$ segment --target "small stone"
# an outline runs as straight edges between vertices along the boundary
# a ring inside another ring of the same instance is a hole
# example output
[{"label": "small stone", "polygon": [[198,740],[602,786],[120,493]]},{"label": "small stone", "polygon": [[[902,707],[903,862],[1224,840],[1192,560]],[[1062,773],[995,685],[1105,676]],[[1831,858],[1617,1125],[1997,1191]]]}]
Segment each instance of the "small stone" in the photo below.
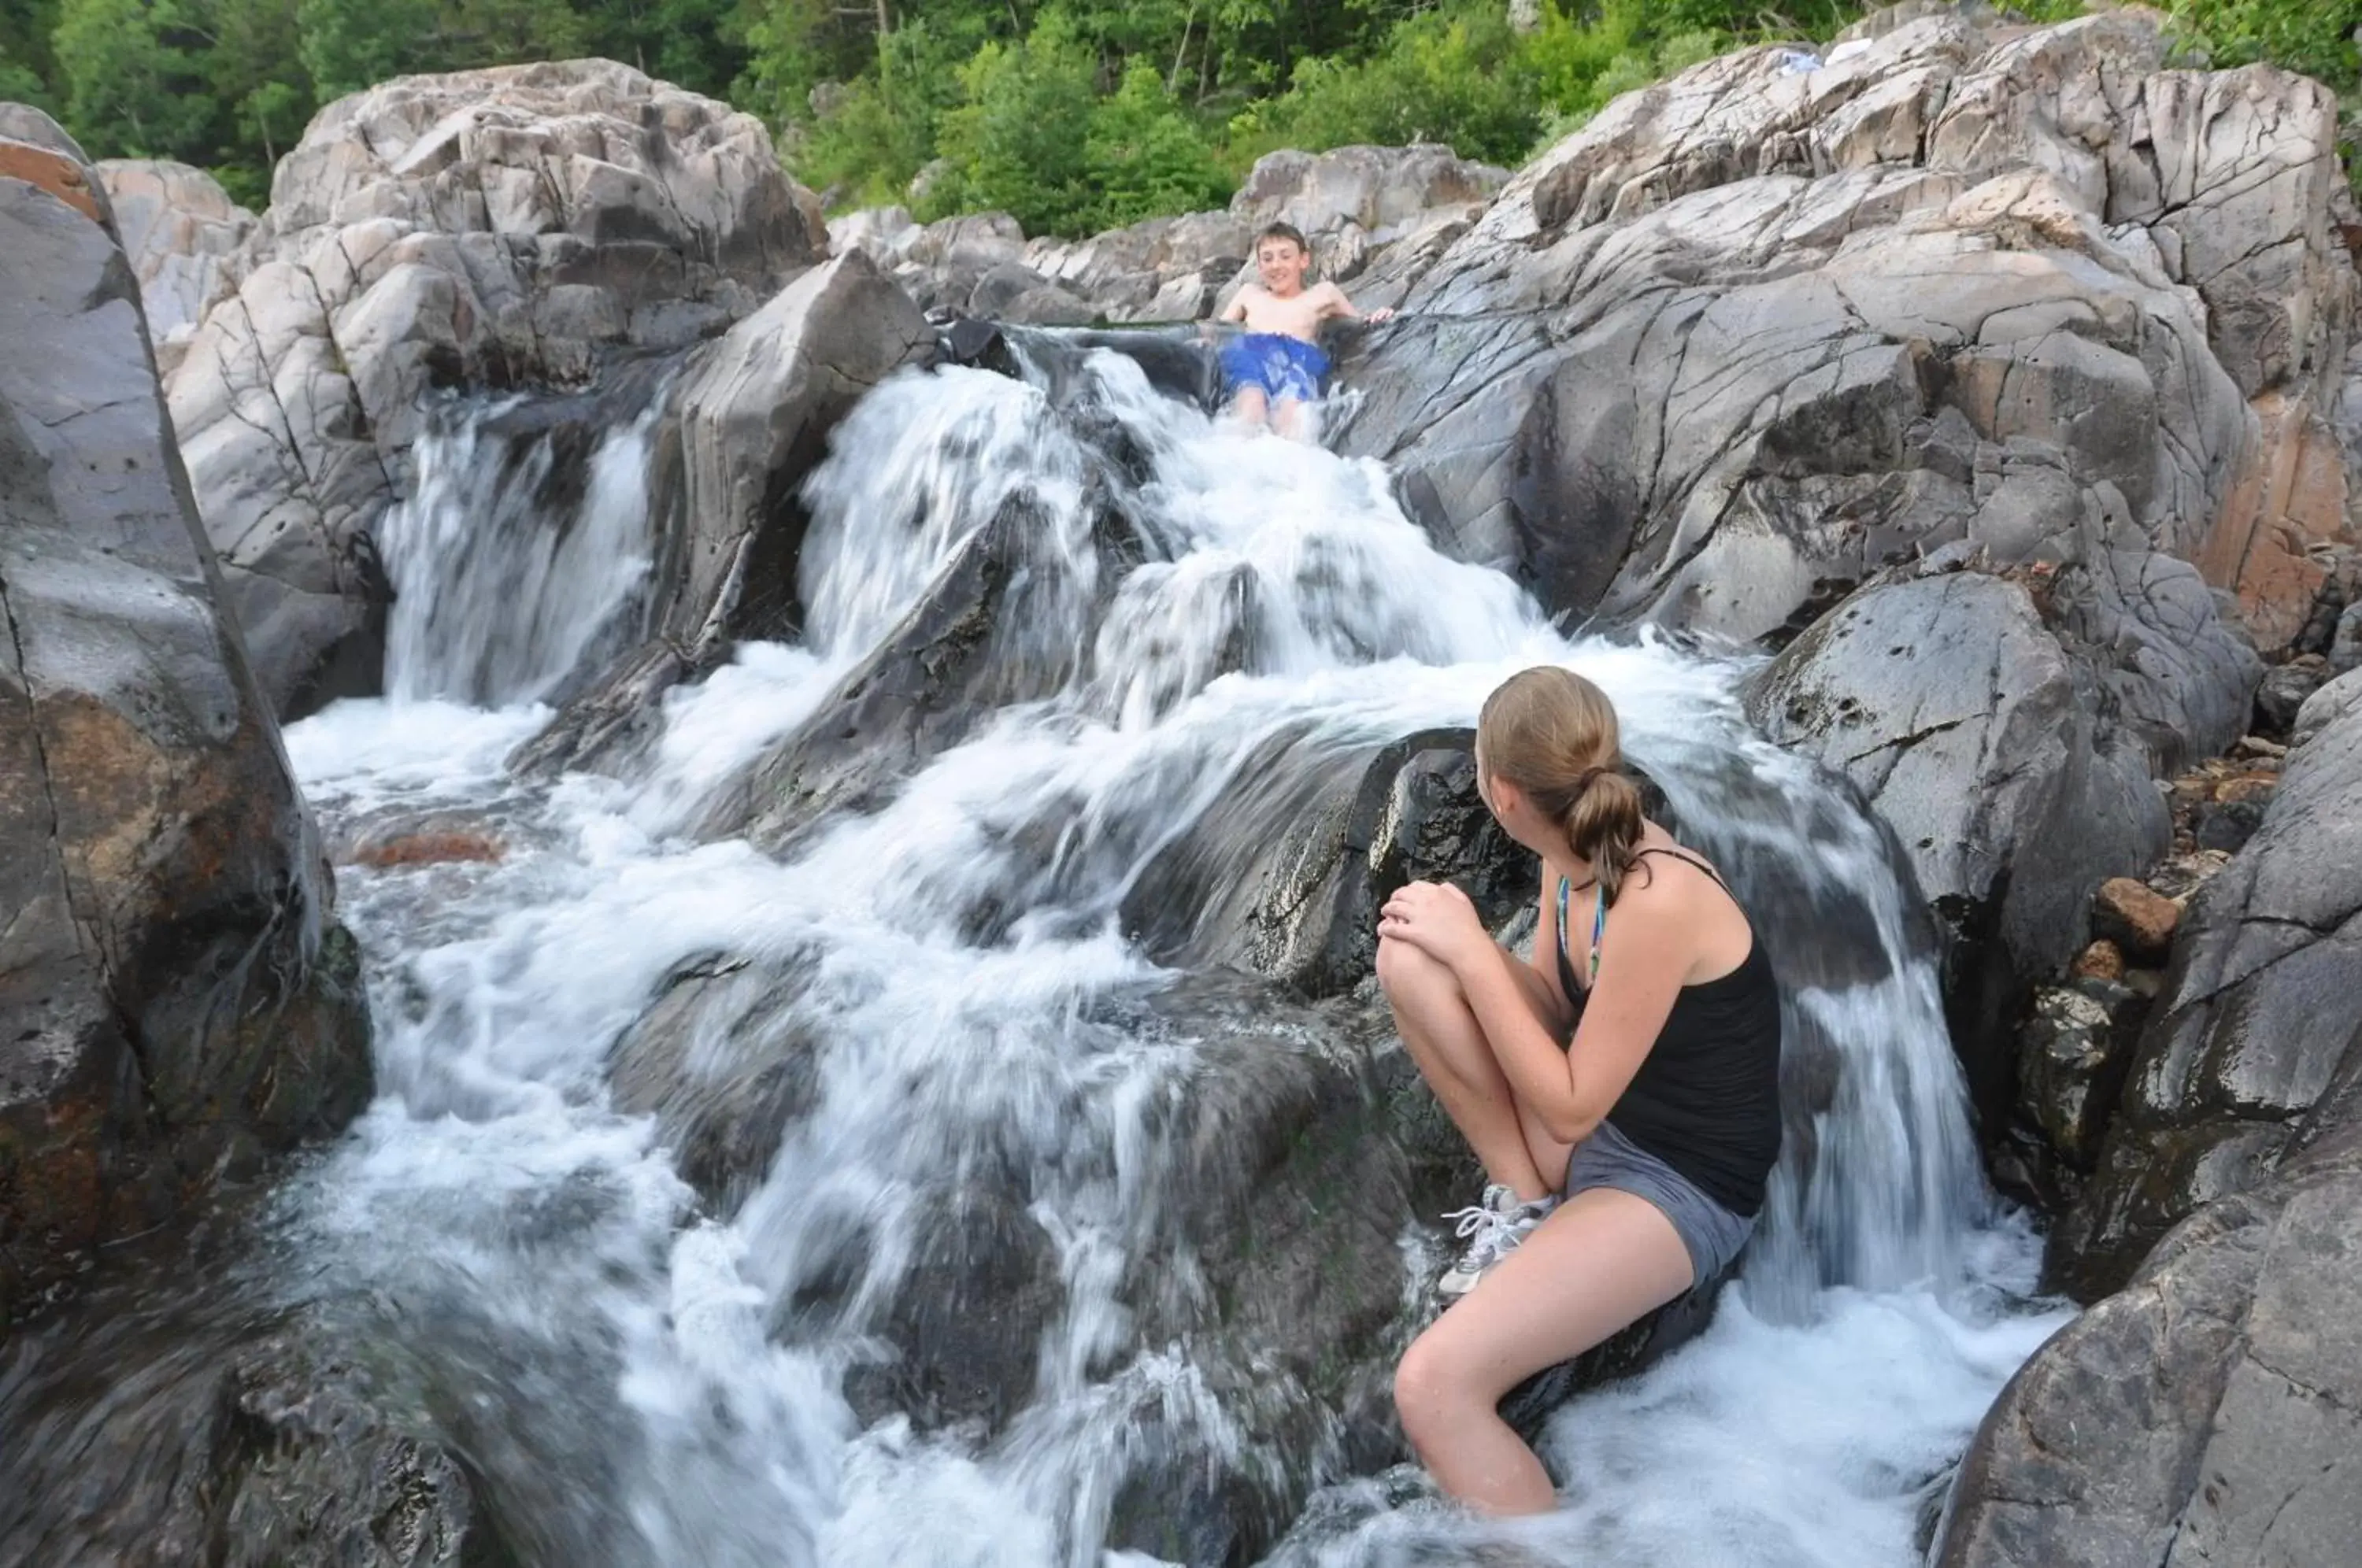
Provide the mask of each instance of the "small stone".
[{"label": "small stone", "polygon": [[2083,979],[2073,988],[2045,987],[2036,990],[2032,1012],[2021,1035],[2019,1111],[2051,1150],[2077,1167],[2089,1169],[2095,1160],[2121,1078],[2121,1068],[2136,1033],[2131,993],[2109,982]]},{"label": "small stone", "polygon": [[2255,695],[2255,710],[2261,728],[2269,735],[2286,735],[2305,700],[2324,682],[2327,674],[2326,660],[2300,659],[2268,670]]},{"label": "small stone", "polygon": [[2268,800],[2277,789],[2279,781],[2276,775],[2257,773],[2238,775],[2223,780],[2216,786],[2213,800],[2218,802],[2263,801]]},{"label": "small stone", "polygon": [[2161,895],[2182,904],[2227,864],[2230,855],[2225,851],[2192,848],[2182,852],[2162,863],[2151,872],[2148,885]]},{"label": "small stone", "polygon": [[354,847],[350,862],[377,868],[458,862],[497,863],[504,857],[505,848],[496,838],[481,834],[449,832],[425,832],[365,842]]},{"label": "small stone", "polygon": [[2103,938],[2093,942],[2080,954],[2071,966],[2071,973],[2078,977],[2121,980],[2126,972],[2123,954],[2115,943]]},{"label": "small stone", "polygon": [[2262,802],[2250,800],[2213,802],[2200,808],[2193,837],[2198,847],[2234,854],[2243,847],[2261,824],[2264,809]]},{"label": "small stone", "polygon": [[2092,912],[2092,930],[2097,936],[2115,944],[2125,960],[2152,963],[2161,962],[2169,955],[2181,910],[2174,901],[2135,878],[2118,878],[2103,882],[2095,897]]},{"label": "small stone", "polygon": [[2250,734],[2241,738],[2232,749],[2235,754],[2253,757],[2280,758],[2286,756],[2289,747],[2260,736]]}]

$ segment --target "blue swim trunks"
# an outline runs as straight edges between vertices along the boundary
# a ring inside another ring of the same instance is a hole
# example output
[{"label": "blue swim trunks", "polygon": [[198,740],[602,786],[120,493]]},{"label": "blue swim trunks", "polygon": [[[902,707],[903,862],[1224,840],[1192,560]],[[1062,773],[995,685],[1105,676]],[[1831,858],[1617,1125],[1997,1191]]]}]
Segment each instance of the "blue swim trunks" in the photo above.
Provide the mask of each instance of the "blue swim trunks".
[{"label": "blue swim trunks", "polygon": [[1313,402],[1320,397],[1320,384],[1330,365],[1327,355],[1316,345],[1280,334],[1245,334],[1226,344],[1220,354],[1227,400],[1250,388],[1262,391],[1273,405],[1285,401]]}]

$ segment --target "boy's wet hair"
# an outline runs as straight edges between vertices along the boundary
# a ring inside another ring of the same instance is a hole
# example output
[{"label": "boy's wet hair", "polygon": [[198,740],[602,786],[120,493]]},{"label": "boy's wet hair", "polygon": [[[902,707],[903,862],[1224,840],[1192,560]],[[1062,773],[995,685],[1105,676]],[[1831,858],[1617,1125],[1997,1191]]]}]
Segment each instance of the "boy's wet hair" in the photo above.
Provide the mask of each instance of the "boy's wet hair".
[{"label": "boy's wet hair", "polygon": [[1313,250],[1304,234],[1294,226],[1284,222],[1273,222],[1255,236],[1254,248],[1259,250],[1261,244],[1267,239],[1284,239],[1291,242],[1309,259]]}]

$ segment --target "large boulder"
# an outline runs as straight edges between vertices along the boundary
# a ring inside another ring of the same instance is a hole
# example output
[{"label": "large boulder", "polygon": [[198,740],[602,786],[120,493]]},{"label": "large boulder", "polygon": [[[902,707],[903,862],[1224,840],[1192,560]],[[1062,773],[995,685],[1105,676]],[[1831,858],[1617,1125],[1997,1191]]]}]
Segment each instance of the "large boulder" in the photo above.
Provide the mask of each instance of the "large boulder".
[{"label": "large boulder", "polygon": [[1534,897],[1533,858],[1507,837],[1479,801],[1474,785],[1473,733],[1465,729],[1420,732],[1381,747],[1358,768],[1338,767],[1303,737],[1284,734],[1246,761],[1225,792],[1223,810],[1198,822],[1149,862],[1124,902],[1125,925],[1155,961],[1189,968],[1229,966],[1267,975],[1315,998],[1349,992],[1374,972],[1377,911],[1392,893],[1412,879],[1452,880],[1470,892],[1488,927],[1499,926]]},{"label": "large boulder", "polygon": [[[12,1345],[11,1441],[0,1453],[0,1481],[12,1505],[0,1514],[0,1560],[67,1568],[174,1568],[199,1562],[236,1568],[315,1562],[361,1568],[513,1568],[479,1476],[455,1446],[434,1440],[372,1375],[377,1369],[326,1350],[315,1326],[298,1320],[256,1322],[224,1298],[236,1287],[224,1278],[195,1279],[188,1258],[174,1258],[169,1305],[124,1286],[92,1324],[57,1325]],[[94,1388],[91,1368],[107,1370]]]},{"label": "large boulder", "polygon": [[2139,1044],[2093,1183],[2054,1236],[2053,1269],[2084,1297],[2115,1289],[2171,1226],[2212,1199],[2257,1188],[2295,1145],[2362,1038],[2362,710],[2348,710],[2291,753],[2255,836],[2195,897],[2176,941],[2174,967]]},{"label": "large boulder", "polygon": [[684,348],[748,315],[826,248],[816,204],[783,174],[759,121],[610,61],[580,61],[398,79],[327,106],[276,171],[270,213],[232,263],[239,288],[208,312],[171,384],[171,406],[199,502],[267,693],[282,715],[376,683],[385,588],[370,531],[408,482],[407,450],[423,427],[422,395],[433,388],[581,383],[614,351]]},{"label": "large boulder", "polygon": [[259,1156],[341,1126],[370,1093],[367,1017],[352,941],[333,921],[333,890],[310,817],[292,783],[270,709],[249,671],[171,436],[130,266],[114,234],[96,174],[53,124],[14,107],[0,113],[0,610],[10,635],[0,642],[0,1320],[94,1246],[177,1214],[223,1173],[251,1171]]},{"label": "large boulder", "polygon": [[[2084,580],[2118,581],[2081,569],[2015,581],[1967,570],[1900,577],[1866,587],[1815,624],[1749,683],[1749,711],[1770,736],[1849,776],[1897,835],[1940,930],[1948,1013],[1985,1125],[1997,1130],[2014,1090],[2012,1025],[2027,986],[2059,970],[2084,941],[2091,897],[2104,880],[2143,870],[2170,845],[2170,813],[2149,778],[2163,760],[2058,625],[2060,601],[2075,602]],[[2227,637],[2213,652],[2217,695],[2194,740],[2203,749],[2218,748],[2237,735],[2237,698],[2252,656]],[[2181,602],[2211,610],[2191,569],[2163,557],[2146,556],[2161,578],[2179,568]],[[2208,657],[2202,644],[2180,650],[2191,662]]]},{"label": "large boulder", "polygon": [[[1394,459],[1422,500],[1422,520],[1463,555],[1518,567],[1555,608],[1672,621],[1747,639],[1791,630],[1881,564],[1973,536],[2007,566],[2093,503],[2123,512],[2154,547],[2197,561],[2213,584],[2235,590],[2265,644],[2283,643],[2302,625],[2323,570],[2311,547],[2345,528],[2346,481],[2334,429],[2358,282],[2337,228],[2351,211],[2335,160],[2335,102],[2320,84],[2260,67],[2215,74],[2168,71],[2154,17],[2120,11],[2044,30],[2001,26],[1947,9],[1888,27],[1800,73],[1782,49],[1738,51],[1617,102],[1519,173],[1477,222],[1429,259],[1373,269],[1362,303],[1403,304],[1413,318],[1369,338],[1340,369],[1348,382],[1403,385],[1343,426],[1345,447]],[[1546,349],[1466,366],[1451,348],[1465,321],[1507,311],[1548,323]],[[1486,425],[1446,431],[1439,415],[1482,401]]]},{"label": "large boulder", "polygon": [[109,160],[96,165],[140,287],[142,305],[161,370],[168,378],[182,358],[206,309],[232,285],[228,264],[256,226],[255,215],[236,204],[215,179],[203,170],[171,160]]},{"label": "large boulder", "polygon": [[2062,1562],[2114,1567],[2346,1562],[2362,1530],[2362,1137],[2355,1091],[2362,1075],[2347,1071],[2337,1124],[2267,1186],[2209,1204],[2173,1230],[2124,1289],[2093,1307],[2036,1353],[1996,1400],[1961,1466],[1934,1561],[1941,1568],[2025,1568]]}]

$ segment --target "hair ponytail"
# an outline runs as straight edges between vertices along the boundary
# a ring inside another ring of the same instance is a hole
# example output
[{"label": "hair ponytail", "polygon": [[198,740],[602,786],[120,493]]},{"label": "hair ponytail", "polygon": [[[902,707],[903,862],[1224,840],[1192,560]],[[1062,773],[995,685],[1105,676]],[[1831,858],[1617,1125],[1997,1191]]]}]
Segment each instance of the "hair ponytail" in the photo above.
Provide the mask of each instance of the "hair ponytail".
[{"label": "hair ponytail", "polygon": [[1591,864],[1606,901],[1613,902],[1634,863],[1644,826],[1641,793],[1637,782],[1621,768],[1618,726],[1611,702],[1595,684],[1568,669],[1548,666],[1530,668],[1508,679],[1486,699],[1478,723],[1478,747],[1486,773],[1517,784],[1543,814],[1562,825],[1573,852]]},{"label": "hair ponytail", "polygon": [[1614,764],[1589,770],[1589,781],[1574,796],[1559,816],[1574,853],[1591,863],[1606,902],[1614,903],[1623,879],[1632,867],[1644,827],[1641,795],[1634,780]]}]

